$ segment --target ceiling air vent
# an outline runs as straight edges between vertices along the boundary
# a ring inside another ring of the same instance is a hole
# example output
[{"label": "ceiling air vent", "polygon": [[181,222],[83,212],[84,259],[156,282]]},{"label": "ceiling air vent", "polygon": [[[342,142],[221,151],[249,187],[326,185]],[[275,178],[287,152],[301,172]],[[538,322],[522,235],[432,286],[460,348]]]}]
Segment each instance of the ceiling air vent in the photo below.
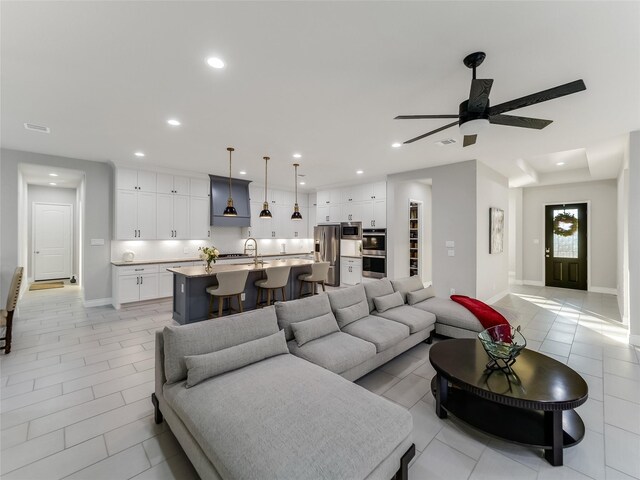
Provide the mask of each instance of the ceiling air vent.
[{"label": "ceiling air vent", "polygon": [[45,126],[38,125],[30,123],[24,123],[25,130],[26,129],[32,131],[49,134],[50,132],[50,128]]},{"label": "ceiling air vent", "polygon": [[456,140],[452,138],[448,138],[450,139],[444,139],[435,143],[436,145],[441,146],[452,144],[456,143]]}]

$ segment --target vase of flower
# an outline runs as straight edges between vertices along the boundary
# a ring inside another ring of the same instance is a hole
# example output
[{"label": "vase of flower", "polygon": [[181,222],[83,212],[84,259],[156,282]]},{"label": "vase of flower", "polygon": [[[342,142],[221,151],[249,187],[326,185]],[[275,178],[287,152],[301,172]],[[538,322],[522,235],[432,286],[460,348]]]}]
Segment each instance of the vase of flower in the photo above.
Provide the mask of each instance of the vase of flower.
[{"label": "vase of flower", "polygon": [[219,255],[219,251],[213,246],[209,247],[200,247],[197,249],[201,252],[199,257],[206,262],[205,272],[211,273],[212,269],[211,263],[215,264],[217,259]]}]

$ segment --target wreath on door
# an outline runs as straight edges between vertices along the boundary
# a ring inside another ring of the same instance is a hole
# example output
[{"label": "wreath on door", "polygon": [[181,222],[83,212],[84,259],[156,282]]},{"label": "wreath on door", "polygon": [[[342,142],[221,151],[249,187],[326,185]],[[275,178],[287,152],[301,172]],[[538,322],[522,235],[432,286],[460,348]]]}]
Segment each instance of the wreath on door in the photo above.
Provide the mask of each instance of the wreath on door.
[{"label": "wreath on door", "polygon": [[556,215],[553,220],[553,230],[554,234],[565,237],[570,237],[577,231],[578,227],[578,219],[574,215],[569,213],[564,212]]}]

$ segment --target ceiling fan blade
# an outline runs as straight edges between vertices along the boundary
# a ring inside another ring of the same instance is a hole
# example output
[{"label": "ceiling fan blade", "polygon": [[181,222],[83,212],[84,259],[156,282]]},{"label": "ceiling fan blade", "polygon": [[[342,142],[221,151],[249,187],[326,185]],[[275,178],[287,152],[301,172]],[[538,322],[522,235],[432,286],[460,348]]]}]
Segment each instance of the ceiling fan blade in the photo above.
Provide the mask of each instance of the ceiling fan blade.
[{"label": "ceiling fan blade", "polygon": [[477,135],[465,135],[464,138],[463,143],[463,147],[466,147],[475,144],[477,139]]},{"label": "ceiling fan blade", "polygon": [[508,115],[493,115],[489,117],[489,122],[493,124],[536,129],[543,129],[554,121],[550,120]]},{"label": "ceiling fan blade", "polygon": [[569,83],[545,90],[513,100],[494,106],[490,108],[490,114],[491,116],[543,102],[585,90],[587,89],[582,79],[580,79]]},{"label": "ceiling fan blade", "polygon": [[490,91],[491,91],[493,80],[491,79],[473,79],[471,85],[467,111],[480,113],[484,111],[488,104]]},{"label": "ceiling fan blade", "polygon": [[409,144],[433,134],[437,133],[441,131],[449,128],[458,124],[458,121],[456,121],[444,126],[440,127],[436,129],[419,136],[404,142],[404,144]]},{"label": "ceiling fan blade", "polygon": [[445,114],[447,115],[400,115],[395,117],[394,119],[439,119],[456,118],[456,119],[460,116],[456,114],[450,114],[452,115]]}]

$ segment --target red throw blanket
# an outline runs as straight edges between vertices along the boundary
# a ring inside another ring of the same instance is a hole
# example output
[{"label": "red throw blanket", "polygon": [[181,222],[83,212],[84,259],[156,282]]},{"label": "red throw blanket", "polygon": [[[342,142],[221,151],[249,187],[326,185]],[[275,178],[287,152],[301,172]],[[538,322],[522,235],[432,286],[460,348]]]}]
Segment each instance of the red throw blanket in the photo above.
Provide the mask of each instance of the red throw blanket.
[{"label": "red throw blanket", "polygon": [[450,299],[460,304],[466,308],[477,317],[480,322],[485,329],[500,325],[510,325],[504,316],[482,301],[462,295],[451,295]]}]

